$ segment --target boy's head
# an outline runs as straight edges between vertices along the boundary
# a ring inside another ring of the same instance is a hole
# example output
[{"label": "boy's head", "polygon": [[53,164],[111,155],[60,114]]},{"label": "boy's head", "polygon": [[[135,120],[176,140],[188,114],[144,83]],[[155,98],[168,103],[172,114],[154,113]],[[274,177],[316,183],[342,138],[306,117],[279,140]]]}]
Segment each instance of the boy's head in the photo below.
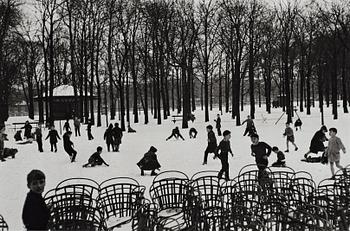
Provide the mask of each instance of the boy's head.
[{"label": "boy's head", "polygon": [[325,132],[324,133],[328,131],[327,127],[324,125],[321,127],[321,131]]},{"label": "boy's head", "polygon": [[72,132],[71,131],[67,131],[67,133],[70,137],[72,134]]},{"label": "boy's head", "polygon": [[119,127],[119,123],[115,123],[115,127]]},{"label": "boy's head", "polygon": [[214,128],[213,127],[212,125],[208,125],[206,128],[208,133],[210,131]]},{"label": "boy's head", "polygon": [[97,152],[100,153],[102,152],[102,147],[100,146],[97,147]]},{"label": "boy's head", "polygon": [[247,115],[247,118],[250,119],[251,118],[250,115]]},{"label": "boy's head", "polygon": [[290,123],[288,121],[285,125],[287,126],[285,127],[289,127],[290,125]]},{"label": "boy's head", "polygon": [[259,135],[255,133],[253,133],[253,135],[252,133],[250,137],[253,144],[257,144],[259,141]]},{"label": "boy's head", "polygon": [[273,152],[277,153],[279,151],[278,147],[274,146],[272,149]]},{"label": "boy's head", "polygon": [[41,194],[44,190],[45,186],[45,175],[42,171],[35,169],[34,168],[27,176],[27,185],[30,190],[35,193]]},{"label": "boy's head", "polygon": [[223,133],[224,139],[228,140],[229,139],[231,138],[231,132],[229,130],[225,130]]},{"label": "boy's head", "polygon": [[335,128],[330,128],[329,130],[329,134],[332,138],[333,137],[337,134],[337,129]]},{"label": "boy's head", "polygon": [[220,117],[220,114],[217,114],[217,117]]}]

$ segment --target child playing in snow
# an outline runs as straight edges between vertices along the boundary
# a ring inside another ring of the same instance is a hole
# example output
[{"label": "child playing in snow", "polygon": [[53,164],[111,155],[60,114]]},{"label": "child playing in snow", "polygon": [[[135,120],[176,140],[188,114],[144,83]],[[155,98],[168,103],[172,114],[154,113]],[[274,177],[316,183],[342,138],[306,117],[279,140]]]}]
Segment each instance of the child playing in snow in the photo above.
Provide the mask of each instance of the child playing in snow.
[{"label": "child playing in snow", "polygon": [[46,140],[49,138],[50,138],[51,150],[51,152],[53,152],[53,148],[55,148],[55,152],[57,152],[57,139],[61,139],[60,138],[58,134],[57,130],[55,130],[55,126],[53,125],[52,125],[47,137],[46,137],[45,141]]},{"label": "child playing in snow", "polygon": [[106,164],[104,165],[109,166],[103,159],[101,156],[102,151],[102,147],[100,146],[97,147],[97,152],[96,152],[89,157],[88,161],[89,162],[85,164],[81,167],[96,167],[94,166],[99,165]]},{"label": "child playing in snow", "polygon": [[299,130],[301,130],[302,122],[300,118],[299,118],[295,121],[294,125],[297,132],[298,130],[299,127]]},{"label": "child playing in snow", "polygon": [[196,137],[198,133],[196,129],[192,127],[191,129],[190,127],[189,134],[190,140],[192,138],[196,138]]},{"label": "child playing in snow", "polygon": [[94,138],[91,132],[92,122],[91,120],[88,120],[87,129],[88,140],[90,140],[94,139]]},{"label": "child playing in snow", "polygon": [[323,152],[325,149],[325,147],[323,143],[324,142],[328,140],[326,136],[325,135],[326,132],[328,131],[326,126],[324,125],[323,125],[320,130],[315,133],[311,141],[310,147],[308,152],[304,154],[305,159],[309,158],[308,157],[308,154],[313,153],[317,154],[320,150],[321,151]]},{"label": "child playing in snow", "polygon": [[277,161],[272,164],[272,167],[284,167],[286,166],[285,161],[285,156],[283,152],[278,149],[278,147],[274,146],[272,149],[273,152],[277,154]]},{"label": "child playing in snow", "polygon": [[216,127],[218,134],[218,136],[221,136],[221,121],[220,114],[217,114],[217,119],[213,121],[217,122],[216,123]]},{"label": "child playing in snow", "polygon": [[48,223],[50,216],[49,209],[45,203],[44,199],[42,196],[45,186],[45,176],[43,172],[39,170],[32,170],[27,176],[27,185],[30,190],[27,195],[25,201],[22,214],[22,218],[24,225],[27,230],[47,230]]},{"label": "child playing in snow", "polygon": [[226,129],[223,133],[224,138],[223,139],[220,143],[218,147],[216,152],[221,161],[222,167],[218,174],[218,179],[222,178],[222,176],[225,172],[225,180],[228,181],[229,179],[229,168],[228,157],[228,153],[230,153],[233,158],[233,154],[230,146],[230,142],[229,140],[231,137],[231,132],[227,130]]},{"label": "child playing in snow", "polygon": [[217,147],[217,141],[215,135],[214,131],[213,133],[213,129],[212,125],[208,125],[206,128],[206,129],[208,133],[208,145],[204,153],[204,158],[203,165],[207,164],[207,158],[209,153],[214,153],[214,158],[216,157],[217,153],[216,151]]},{"label": "child playing in snow", "polygon": [[343,166],[340,165],[340,149],[344,152],[342,153],[346,153],[346,150],[340,138],[336,136],[337,132],[337,129],[335,128],[330,128],[329,131],[330,139],[329,137],[328,146],[326,150],[326,151],[330,165],[331,172],[332,174],[332,178],[334,178],[334,162],[338,169],[343,169]]},{"label": "child playing in snow", "polygon": [[21,136],[22,131],[20,130],[19,130],[15,133],[14,137],[15,141],[22,141],[23,140]]},{"label": "child playing in snow", "polygon": [[151,176],[157,175],[158,174],[154,171],[162,166],[158,163],[157,156],[155,153],[157,152],[157,149],[155,147],[151,146],[148,152],[144,154],[144,156],[137,164],[141,170],[141,174],[143,177],[144,173],[144,170],[151,170]]},{"label": "child playing in snow", "polygon": [[268,165],[268,157],[270,156],[272,149],[267,143],[263,142],[259,142],[259,138],[258,134],[252,134],[251,137],[252,144],[251,147],[252,154],[251,155],[255,157],[255,159],[258,169],[259,169],[258,178],[259,182],[266,174],[266,169]]},{"label": "child playing in snow", "polygon": [[177,139],[180,137],[183,141],[184,139],[182,135],[181,135],[178,127],[175,127],[172,131],[171,135],[166,139],[166,141],[172,138],[173,137],[175,137]]},{"label": "child playing in snow", "polygon": [[64,149],[67,153],[69,156],[71,160],[71,162],[75,162],[76,154],[77,156],[77,151],[76,151],[73,149],[74,145],[72,141],[71,142],[70,138],[72,134],[72,132],[70,131],[68,131],[63,135]]},{"label": "child playing in snow", "polygon": [[69,119],[67,119],[63,127],[64,130],[65,128],[66,132],[68,131],[71,131],[71,128],[69,123]]},{"label": "child playing in snow", "polygon": [[242,123],[242,125],[245,123],[247,123],[245,131],[243,135],[244,136],[248,134],[248,136],[250,136],[255,133],[256,133],[256,129],[253,121],[250,116],[251,115],[248,115],[246,121],[245,119]]},{"label": "child playing in snow", "polygon": [[295,143],[295,140],[293,130],[290,126],[290,125],[287,121],[285,131],[283,134],[283,136],[286,136],[286,142],[287,150],[285,150],[285,152],[289,152],[289,142],[290,142],[294,145],[295,149],[296,152],[298,149],[298,148]]}]

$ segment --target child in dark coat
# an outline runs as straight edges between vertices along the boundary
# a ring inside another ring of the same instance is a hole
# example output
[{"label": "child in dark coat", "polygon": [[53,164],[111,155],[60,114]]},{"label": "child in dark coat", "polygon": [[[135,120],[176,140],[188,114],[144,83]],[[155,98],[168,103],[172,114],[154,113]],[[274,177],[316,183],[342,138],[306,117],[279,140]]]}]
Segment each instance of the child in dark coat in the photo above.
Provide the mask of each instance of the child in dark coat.
[{"label": "child in dark coat", "polygon": [[259,169],[258,178],[259,182],[266,174],[266,169],[268,165],[268,157],[270,156],[272,149],[269,145],[264,142],[259,142],[259,138],[258,134],[253,134],[250,136],[252,141],[251,150],[252,151],[251,155],[255,157],[255,159],[258,169]]},{"label": "child in dark coat", "polygon": [[151,174],[153,176],[158,174],[154,171],[162,166],[158,163],[157,156],[155,153],[157,152],[157,149],[155,147],[151,146],[149,150],[144,156],[137,164],[141,170],[141,174],[143,177],[144,173],[144,170],[150,170],[152,171]]},{"label": "child in dark coat", "polygon": [[273,167],[285,167],[286,165],[285,160],[285,156],[283,152],[278,149],[278,147],[274,146],[272,149],[273,152],[277,154],[277,161],[272,164]]},{"label": "child in dark coat", "polygon": [[15,133],[14,137],[15,141],[22,141],[23,140],[21,136],[22,131],[20,130],[19,130]]},{"label": "child in dark coat", "polygon": [[49,209],[45,203],[44,199],[42,196],[45,186],[45,176],[43,172],[39,170],[32,170],[27,176],[27,185],[30,190],[27,195],[25,201],[22,214],[22,218],[24,225],[27,230],[48,230],[48,222],[50,218],[50,213]]},{"label": "child in dark coat", "polygon": [[113,151],[118,152],[119,152],[119,148],[121,143],[122,143],[122,139],[123,133],[122,129],[120,128],[118,123],[115,123],[115,125],[113,129],[114,142],[114,146]]},{"label": "child in dark coat", "polygon": [[255,133],[256,133],[256,129],[253,121],[249,115],[248,115],[246,120],[243,121],[242,126],[245,123],[247,123],[245,131],[243,135],[244,136],[246,136],[248,133],[248,136],[250,136]]},{"label": "child in dark coat", "polygon": [[66,132],[68,131],[71,131],[71,128],[69,123],[69,119],[67,119],[63,127],[64,130],[65,128]]},{"label": "child in dark coat", "polygon": [[295,121],[294,126],[296,130],[297,132],[299,127],[299,130],[301,130],[302,122],[300,118],[299,118]]},{"label": "child in dark coat", "polygon": [[91,140],[95,138],[93,137],[91,131],[92,123],[89,119],[87,126],[87,130],[88,140]]},{"label": "child in dark coat", "polygon": [[20,128],[23,129],[25,129],[24,136],[26,139],[32,138],[31,131],[32,127],[29,122],[30,121],[26,121],[24,127]]},{"label": "child in dark coat", "polygon": [[218,147],[216,152],[221,161],[222,167],[218,174],[218,179],[222,178],[222,175],[225,174],[225,180],[228,181],[229,179],[229,168],[228,157],[228,153],[230,153],[233,158],[233,154],[230,146],[230,142],[229,140],[231,137],[231,132],[227,130],[226,129],[223,133],[224,138],[220,143]]},{"label": "child in dark coat", "polygon": [[56,139],[61,139],[58,134],[57,130],[55,130],[55,126],[52,125],[47,137],[46,137],[45,141],[46,140],[49,138],[50,138],[51,152],[53,152],[53,148],[55,148],[55,152],[57,152],[57,142],[58,140]]},{"label": "child in dark coat", "polygon": [[173,137],[175,137],[177,140],[179,137],[183,140],[185,140],[182,135],[181,135],[178,127],[175,127],[172,131],[171,135],[166,139],[166,141],[172,138]]},{"label": "child in dark coat", "polygon": [[64,149],[66,151],[69,156],[71,160],[71,162],[75,162],[75,157],[76,159],[77,152],[73,149],[74,145],[72,141],[70,139],[72,132],[70,131],[68,131],[63,135]]},{"label": "child in dark coat", "polygon": [[85,164],[81,167],[96,167],[94,166],[99,165],[106,164],[104,165],[109,166],[103,159],[101,156],[102,151],[102,147],[100,146],[97,147],[97,152],[96,152],[89,157],[88,161],[89,162]]},{"label": "child in dark coat", "polygon": [[113,150],[114,148],[113,149],[114,141],[113,130],[113,126],[111,123],[108,128],[106,130],[104,134],[104,140],[106,140],[106,143],[108,152],[110,152],[110,147],[111,145]]},{"label": "child in dark coat", "polygon": [[208,125],[206,128],[206,129],[208,133],[208,145],[204,153],[204,158],[203,165],[207,164],[207,160],[209,152],[210,153],[214,153],[214,160],[217,154],[217,141],[215,135],[214,131],[213,133],[213,129],[212,125]]},{"label": "child in dark coat", "polygon": [[216,127],[218,134],[218,136],[221,136],[221,121],[220,114],[217,114],[217,119],[213,121],[217,122],[216,123]]},{"label": "child in dark coat", "polygon": [[34,134],[35,134],[36,139],[38,147],[39,152],[43,152],[42,136],[42,132],[41,128],[42,124],[40,123],[39,123],[37,128],[36,129]]}]

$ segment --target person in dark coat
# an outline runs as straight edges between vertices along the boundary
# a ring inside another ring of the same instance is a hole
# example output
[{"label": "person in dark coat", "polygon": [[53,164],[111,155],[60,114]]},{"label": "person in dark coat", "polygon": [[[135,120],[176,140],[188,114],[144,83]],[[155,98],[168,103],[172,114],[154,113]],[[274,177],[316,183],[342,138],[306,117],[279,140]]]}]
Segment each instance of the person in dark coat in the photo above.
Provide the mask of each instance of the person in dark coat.
[{"label": "person in dark coat", "polygon": [[158,174],[154,171],[162,166],[158,163],[157,156],[155,153],[157,152],[157,149],[155,147],[151,146],[148,152],[144,154],[144,156],[137,164],[141,170],[141,174],[143,177],[144,173],[144,170],[151,170],[151,175],[153,176]]},{"label": "person in dark coat", "polygon": [[191,129],[190,127],[189,134],[190,140],[192,138],[196,138],[196,137],[198,133],[196,129],[192,127]]},{"label": "person in dark coat", "polygon": [[328,140],[325,134],[328,130],[326,126],[323,125],[320,129],[320,130],[315,133],[311,141],[310,147],[308,152],[304,154],[305,159],[307,159],[307,158],[310,153],[315,153],[316,155],[319,151],[324,152],[326,148],[325,147],[323,143],[323,142],[328,141]]},{"label": "person in dark coat", "polygon": [[225,180],[228,181],[229,179],[229,168],[228,157],[228,153],[230,153],[233,158],[233,154],[230,146],[230,142],[229,140],[231,137],[231,132],[227,130],[226,129],[223,133],[224,138],[223,139],[219,144],[219,145],[216,152],[218,157],[221,161],[221,165],[222,165],[221,169],[218,174],[218,178],[221,179],[223,174],[225,174]]},{"label": "person in dark coat", "polygon": [[251,138],[252,143],[251,148],[251,155],[255,157],[255,159],[257,166],[259,170],[258,177],[258,181],[262,180],[263,177],[267,175],[266,170],[266,169],[268,165],[268,157],[270,156],[272,149],[267,143],[263,142],[259,142],[259,138],[258,134],[253,134],[250,136]]},{"label": "person in dark coat", "polygon": [[74,145],[72,141],[70,139],[72,133],[71,131],[67,131],[63,136],[64,149],[70,157],[71,161],[71,162],[75,162],[75,157],[76,159],[77,152],[73,149]]},{"label": "person in dark coat", "polygon": [[114,143],[113,151],[118,152],[119,152],[119,147],[122,142],[122,138],[123,134],[122,129],[120,128],[118,123],[115,123],[115,125],[113,129]]},{"label": "person in dark coat", "polygon": [[43,172],[39,170],[32,170],[27,176],[27,185],[30,190],[27,195],[24,204],[22,212],[22,220],[24,225],[27,230],[48,230],[48,224],[50,217],[50,211],[46,204],[44,199],[42,196],[45,186],[45,176]]},{"label": "person in dark coat", "polygon": [[42,136],[42,132],[41,128],[42,124],[40,123],[39,123],[37,128],[36,129],[34,134],[35,134],[36,139],[38,146],[38,148],[39,152],[43,152]]},{"label": "person in dark coat", "polygon": [[92,136],[91,130],[92,124],[91,120],[89,120],[87,126],[87,130],[88,140],[91,140],[95,138]]},{"label": "person in dark coat", "polygon": [[185,140],[182,135],[181,135],[178,127],[175,127],[172,131],[171,135],[166,139],[166,141],[172,138],[173,137],[175,137],[177,140],[179,137],[183,140]]},{"label": "person in dark coat", "polygon": [[96,167],[94,166],[99,165],[106,164],[104,165],[109,166],[103,159],[101,156],[102,151],[102,147],[100,146],[98,146],[97,149],[97,151],[89,157],[88,161],[89,162],[85,164],[81,167]]},{"label": "person in dark coat", "polygon": [[23,129],[25,129],[24,136],[26,139],[32,138],[32,136],[31,131],[32,127],[29,122],[30,121],[26,121],[24,127],[20,128]]},{"label": "person in dark coat", "polygon": [[244,136],[246,136],[248,133],[248,136],[250,136],[255,133],[256,133],[256,129],[253,121],[250,116],[251,115],[248,115],[246,121],[245,119],[242,123],[242,125],[245,123],[247,123],[245,131],[243,135]]},{"label": "person in dark coat", "polygon": [[58,140],[56,139],[61,139],[58,134],[57,130],[55,130],[55,126],[51,126],[51,128],[48,134],[48,135],[45,140],[48,140],[46,139],[50,138],[51,152],[53,152],[53,148],[55,148],[55,152],[57,152],[57,144]]},{"label": "person in dark coat", "polygon": [[68,131],[71,131],[71,128],[69,123],[69,119],[67,119],[63,127],[64,130],[65,128],[66,132]]},{"label": "person in dark coat", "polygon": [[300,118],[299,118],[295,121],[294,126],[296,130],[297,131],[298,131],[298,127],[301,131],[302,122]]},{"label": "person in dark coat", "polygon": [[114,150],[113,146],[114,144],[113,127],[113,126],[111,123],[108,128],[106,130],[104,134],[104,139],[106,142],[108,152],[110,152],[110,147],[111,145],[113,150]]},{"label": "person in dark coat", "polygon": [[208,125],[206,128],[208,135],[207,133],[208,139],[208,145],[204,153],[204,158],[203,165],[207,164],[207,160],[209,152],[210,153],[214,153],[214,159],[216,158],[217,154],[217,141],[215,135],[215,133],[213,131],[213,127],[212,125]]},{"label": "person in dark coat", "polygon": [[216,127],[218,135],[219,136],[221,136],[221,121],[220,114],[217,114],[217,119],[213,121],[217,122],[216,123]]},{"label": "person in dark coat", "polygon": [[14,137],[15,141],[22,141],[23,140],[21,136],[22,131],[20,130],[19,130],[15,133]]},{"label": "person in dark coat", "polygon": [[286,165],[285,158],[285,154],[281,151],[277,148],[279,147],[274,146],[272,149],[273,152],[277,154],[277,161],[272,164],[271,166],[276,167],[285,167]]},{"label": "person in dark coat", "polygon": [[80,131],[80,125],[81,127],[80,121],[78,117],[75,117],[74,121],[75,135],[75,136],[79,136],[77,135],[81,136]]}]

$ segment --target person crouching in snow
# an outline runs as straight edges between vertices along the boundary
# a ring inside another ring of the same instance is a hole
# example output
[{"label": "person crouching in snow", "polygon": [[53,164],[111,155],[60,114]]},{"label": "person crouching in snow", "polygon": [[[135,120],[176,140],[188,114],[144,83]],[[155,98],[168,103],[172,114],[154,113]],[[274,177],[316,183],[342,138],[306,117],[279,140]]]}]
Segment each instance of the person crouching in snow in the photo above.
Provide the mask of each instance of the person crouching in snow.
[{"label": "person crouching in snow", "polygon": [[144,156],[137,164],[141,170],[141,175],[144,176],[144,170],[151,170],[151,176],[157,175],[158,174],[154,171],[162,166],[159,163],[157,159],[157,155],[155,154],[157,151],[157,149],[155,147],[151,146],[148,152],[144,154]]},{"label": "person crouching in snow", "polygon": [[166,141],[172,138],[173,137],[175,137],[177,140],[179,137],[183,140],[185,140],[182,135],[181,135],[178,127],[176,127],[172,130],[172,134],[166,139]]},{"label": "person crouching in snow", "polygon": [[98,146],[97,149],[97,151],[89,157],[88,161],[89,162],[85,164],[81,167],[96,167],[94,166],[99,165],[106,164],[104,165],[109,166],[103,159],[101,156],[102,151],[102,147],[100,146]]},{"label": "person crouching in snow", "polygon": [[273,152],[277,154],[277,161],[272,164],[272,167],[286,167],[285,158],[285,156],[283,152],[278,149],[278,147],[274,146],[272,149]]}]

